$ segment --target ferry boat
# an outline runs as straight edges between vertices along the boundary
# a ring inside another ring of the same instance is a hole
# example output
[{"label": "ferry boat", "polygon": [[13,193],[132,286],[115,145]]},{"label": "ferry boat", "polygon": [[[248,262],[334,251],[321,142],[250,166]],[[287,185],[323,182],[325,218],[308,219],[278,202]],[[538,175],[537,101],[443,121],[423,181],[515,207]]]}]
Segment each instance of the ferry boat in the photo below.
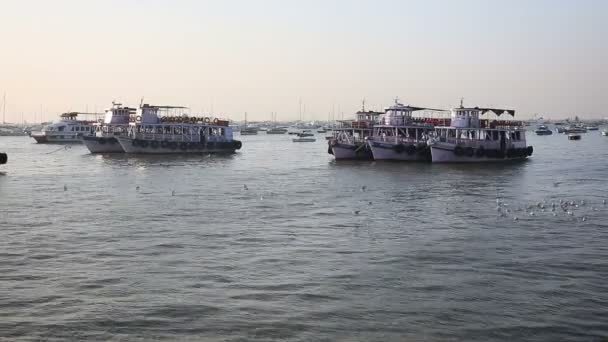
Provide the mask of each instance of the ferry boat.
[{"label": "ferry boat", "polygon": [[135,115],[131,115],[126,135],[119,135],[115,137],[126,153],[151,154],[193,154],[208,153],[231,154],[242,147],[242,142],[233,139],[233,131],[228,121],[224,120],[199,117],[190,117],[185,115],[177,116],[161,116],[161,111],[186,108],[173,106],[154,106],[147,104],[143,104]]},{"label": "ferry boat", "polygon": [[540,125],[535,131],[536,134],[539,135],[551,135],[554,133],[544,125]]},{"label": "ferry boat", "polygon": [[61,120],[46,126],[39,132],[32,132],[31,137],[35,139],[37,143],[81,143],[80,136],[94,136],[94,121],[77,120],[78,115],[96,115],[96,113],[91,113],[69,112],[60,115]]},{"label": "ferry boat", "polygon": [[98,123],[94,124],[95,134],[92,136],[82,136],[81,138],[84,144],[89,150],[92,153],[123,153],[124,150],[115,137],[119,135],[126,135],[129,124],[129,118],[136,113],[136,108],[123,107],[122,104],[113,102],[112,107],[105,112],[105,117],[103,123]]},{"label": "ferry boat", "polygon": [[517,121],[480,119],[481,115],[492,112],[498,116],[506,114],[514,116],[515,110],[491,108],[464,108],[461,101],[461,107],[452,109],[450,126],[444,127],[435,127],[434,137],[428,143],[431,149],[432,162],[488,162],[525,159],[533,154],[533,147],[527,145],[525,135],[525,127],[522,122]]},{"label": "ferry boat", "polygon": [[400,104],[396,98],[394,106],[386,108],[384,117],[383,124],[374,126],[372,135],[367,138],[374,160],[424,161],[431,161],[431,156],[427,141],[435,125],[445,125],[449,120],[445,118],[433,119],[420,117],[414,118],[412,113],[423,110],[438,111],[439,110],[422,107],[416,107]]},{"label": "ferry boat", "polygon": [[362,109],[356,113],[355,120],[342,120],[338,121],[338,127],[333,128],[333,135],[328,142],[328,153],[334,156],[335,160],[373,160],[373,155],[369,146],[367,143],[366,138],[371,135],[374,124],[378,122],[380,116],[384,114],[383,112],[365,111],[365,102],[363,102]]},{"label": "ferry boat", "polygon": [[8,160],[8,157],[6,153],[0,153],[0,165],[6,164]]}]

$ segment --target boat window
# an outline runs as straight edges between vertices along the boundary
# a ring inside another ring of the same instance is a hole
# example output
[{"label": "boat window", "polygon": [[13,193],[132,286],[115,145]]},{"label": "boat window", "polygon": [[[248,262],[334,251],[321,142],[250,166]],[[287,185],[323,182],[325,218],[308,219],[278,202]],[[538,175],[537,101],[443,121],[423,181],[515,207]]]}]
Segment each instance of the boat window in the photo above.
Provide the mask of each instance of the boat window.
[{"label": "boat window", "polygon": [[494,141],[498,141],[499,140],[498,136],[499,137],[498,131],[494,130],[493,132],[492,130],[492,137]]},{"label": "boat window", "polygon": [[520,131],[517,131],[515,132],[516,140],[521,140],[521,133]]}]

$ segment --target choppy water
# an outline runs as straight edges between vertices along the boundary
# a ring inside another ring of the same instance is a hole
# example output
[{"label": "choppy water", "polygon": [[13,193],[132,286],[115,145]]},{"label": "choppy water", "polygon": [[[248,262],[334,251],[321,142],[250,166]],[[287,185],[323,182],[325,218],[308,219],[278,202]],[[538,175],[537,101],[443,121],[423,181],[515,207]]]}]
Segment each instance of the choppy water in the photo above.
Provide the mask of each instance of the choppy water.
[{"label": "choppy water", "polygon": [[[567,141],[565,136],[528,137],[536,150],[530,161],[505,165],[445,165],[362,162],[335,163],[326,152],[325,142],[295,144],[286,136],[247,136],[241,153],[228,157],[146,157],[89,155],[83,145],[60,151],[56,145],[36,145],[28,137],[0,137],[0,150],[9,153],[9,163],[0,169],[0,340],[79,340],[376,341],[430,340],[507,341],[598,341],[608,336],[608,207],[601,202],[608,199],[608,139],[595,132],[584,135],[581,141]],[[551,202],[561,200],[577,202],[565,211],[558,206],[553,217]]]}]

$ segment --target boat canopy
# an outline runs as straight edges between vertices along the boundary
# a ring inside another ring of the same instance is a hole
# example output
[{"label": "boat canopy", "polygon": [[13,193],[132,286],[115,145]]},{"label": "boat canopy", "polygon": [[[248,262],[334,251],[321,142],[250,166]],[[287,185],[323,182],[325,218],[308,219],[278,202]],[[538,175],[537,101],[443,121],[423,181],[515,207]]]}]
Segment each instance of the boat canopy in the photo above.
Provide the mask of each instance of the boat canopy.
[{"label": "boat canopy", "polygon": [[499,116],[506,113],[512,116],[516,115],[515,114],[515,110],[506,109],[490,108],[482,108],[478,107],[470,108],[465,108],[461,107],[456,109],[456,110],[461,111],[479,111],[482,115],[488,112],[492,112],[498,116]]}]

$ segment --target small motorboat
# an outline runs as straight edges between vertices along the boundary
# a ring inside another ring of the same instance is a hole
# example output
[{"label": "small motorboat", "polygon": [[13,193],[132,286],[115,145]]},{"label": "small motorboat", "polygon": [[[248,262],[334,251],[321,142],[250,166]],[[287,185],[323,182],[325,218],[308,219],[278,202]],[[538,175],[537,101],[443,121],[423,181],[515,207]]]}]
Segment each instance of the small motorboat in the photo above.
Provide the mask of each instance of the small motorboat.
[{"label": "small motorboat", "polygon": [[605,129],[601,132],[602,136],[608,136],[608,129]]},{"label": "small motorboat", "polygon": [[308,136],[303,133],[299,133],[297,138],[293,138],[292,141],[293,142],[315,142],[316,140],[316,138]]},{"label": "small motorboat", "polygon": [[588,126],[587,125],[586,130],[591,131],[599,130],[599,127],[595,126]]},{"label": "small motorboat", "polygon": [[554,133],[544,125],[540,125],[535,131],[536,134],[539,135],[550,135]]},{"label": "small motorboat", "polygon": [[581,135],[576,133],[569,133],[568,136],[568,140],[579,140],[581,139]]}]

